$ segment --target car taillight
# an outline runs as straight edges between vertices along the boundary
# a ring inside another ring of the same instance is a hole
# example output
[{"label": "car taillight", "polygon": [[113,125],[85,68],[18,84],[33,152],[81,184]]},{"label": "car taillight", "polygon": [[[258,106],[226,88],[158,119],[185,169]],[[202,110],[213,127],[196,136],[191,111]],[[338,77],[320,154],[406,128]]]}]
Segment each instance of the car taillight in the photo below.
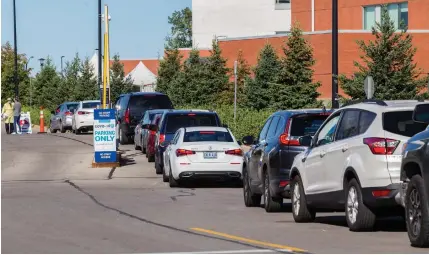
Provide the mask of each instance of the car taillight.
[{"label": "car taillight", "polygon": [[243,151],[240,149],[232,149],[234,150],[229,150],[225,151],[225,154],[230,155],[243,156]]},{"label": "car taillight", "polygon": [[283,145],[296,146],[300,146],[300,144],[299,140],[290,139],[289,136],[289,132],[291,124],[291,119],[290,117],[286,125],[286,127],[284,133],[280,135],[279,140],[280,144]]},{"label": "car taillight", "polygon": [[66,116],[71,116],[73,114],[69,111],[68,111],[66,112],[65,113]]},{"label": "car taillight", "polygon": [[364,138],[363,140],[364,144],[368,145],[372,153],[378,155],[389,155],[393,154],[393,153],[397,147],[399,145],[400,141],[392,139],[371,137],[372,138]]},{"label": "car taillight", "polygon": [[125,112],[125,117],[124,115],[125,119],[125,122],[129,124],[130,122],[130,112],[129,107]]},{"label": "car taillight", "polygon": [[183,149],[177,149],[176,152],[176,156],[178,157],[182,156],[191,155],[195,154],[195,151]]},{"label": "car taillight", "polygon": [[159,137],[159,144],[163,143],[165,140],[165,135],[164,134],[160,134]]},{"label": "car taillight", "polygon": [[87,113],[83,111],[78,111],[78,115],[85,115]]},{"label": "car taillight", "polygon": [[154,131],[150,131],[150,135],[156,135],[156,132]]}]

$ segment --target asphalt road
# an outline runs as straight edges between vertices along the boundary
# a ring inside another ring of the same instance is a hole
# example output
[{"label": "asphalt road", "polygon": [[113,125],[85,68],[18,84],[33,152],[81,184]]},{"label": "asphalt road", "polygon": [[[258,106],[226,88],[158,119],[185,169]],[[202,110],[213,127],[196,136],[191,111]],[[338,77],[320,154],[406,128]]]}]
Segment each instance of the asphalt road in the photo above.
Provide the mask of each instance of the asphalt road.
[{"label": "asphalt road", "polygon": [[92,153],[92,135],[56,134],[11,136],[2,132],[1,150],[2,154],[2,222],[1,226],[2,242],[2,253],[154,253],[183,252],[266,253],[284,252],[337,253],[425,253],[429,251],[410,247],[404,224],[400,219],[385,220],[378,222],[376,231],[367,233],[353,233],[348,230],[343,213],[319,214],[315,223],[303,224],[295,223],[290,212],[290,205],[285,200],[285,211],[268,214],[261,208],[245,208],[241,189],[226,185],[220,187],[203,185],[195,188],[171,188],[156,174],[152,163],[148,163],[145,157],[131,145],[120,147],[126,152],[127,165],[116,169],[91,169]]}]

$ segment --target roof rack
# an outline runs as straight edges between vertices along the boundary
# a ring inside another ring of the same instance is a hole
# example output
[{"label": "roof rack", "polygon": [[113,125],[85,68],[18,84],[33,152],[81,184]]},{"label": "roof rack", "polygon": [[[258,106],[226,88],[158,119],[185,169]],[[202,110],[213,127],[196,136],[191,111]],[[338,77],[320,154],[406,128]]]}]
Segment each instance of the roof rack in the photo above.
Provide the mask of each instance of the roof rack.
[{"label": "roof rack", "polygon": [[341,108],[352,105],[360,103],[375,104],[382,106],[388,106],[383,100],[373,99],[362,99],[358,100],[353,100],[346,103],[339,108]]}]

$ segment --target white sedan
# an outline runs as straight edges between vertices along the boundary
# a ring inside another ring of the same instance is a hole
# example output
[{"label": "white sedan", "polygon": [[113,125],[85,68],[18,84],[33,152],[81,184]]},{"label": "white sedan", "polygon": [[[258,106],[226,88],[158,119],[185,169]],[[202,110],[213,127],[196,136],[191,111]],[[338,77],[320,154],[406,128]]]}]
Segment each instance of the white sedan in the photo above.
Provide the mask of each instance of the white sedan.
[{"label": "white sedan", "polygon": [[72,132],[78,134],[84,131],[88,132],[93,130],[94,116],[94,109],[99,108],[101,104],[99,100],[89,100],[87,101],[83,101],[79,102],[79,104],[77,108],[74,112],[72,122]]},{"label": "white sedan", "polygon": [[222,127],[189,127],[187,128],[180,128],[175,134],[173,138],[170,142],[164,142],[163,146],[167,146],[166,150],[163,156],[164,163],[163,178],[164,182],[169,182],[171,188],[179,186],[182,180],[205,178],[220,178],[234,180],[241,182],[242,177],[243,159],[243,151],[229,129]]}]

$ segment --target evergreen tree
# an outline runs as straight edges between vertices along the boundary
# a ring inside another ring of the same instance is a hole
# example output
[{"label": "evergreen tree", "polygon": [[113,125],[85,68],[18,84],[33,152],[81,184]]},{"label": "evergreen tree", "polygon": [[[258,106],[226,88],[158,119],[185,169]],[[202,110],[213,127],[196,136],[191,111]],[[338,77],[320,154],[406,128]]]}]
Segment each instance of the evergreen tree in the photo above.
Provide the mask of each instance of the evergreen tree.
[{"label": "evergreen tree", "polygon": [[110,68],[110,88],[111,102],[114,103],[120,95],[124,93],[128,93],[133,91],[133,81],[131,77],[126,77],[125,79],[124,65],[120,61],[120,57],[117,53],[113,57],[113,62]]},{"label": "evergreen tree", "polygon": [[250,67],[247,61],[243,56],[243,54],[242,50],[239,50],[237,58],[237,103],[240,104],[244,104],[246,99],[245,96],[244,92],[245,88],[245,84],[246,80],[250,77],[251,71]]},{"label": "evergreen tree", "polygon": [[55,67],[50,57],[48,57],[41,71],[37,74],[35,79],[33,83],[34,93],[33,92],[34,97],[33,104],[38,107],[42,106],[46,109],[55,109],[63,101],[61,97],[57,95],[58,87],[61,82],[61,78],[57,72]]},{"label": "evergreen tree", "polygon": [[408,99],[414,99],[425,85],[425,79],[418,78],[420,72],[413,61],[416,50],[412,44],[412,36],[406,33],[406,28],[397,34],[394,23],[390,18],[386,6],[382,7],[382,22],[376,24],[372,30],[375,40],[367,43],[361,40],[357,42],[361,51],[364,53],[361,57],[363,64],[355,61],[353,65],[358,69],[350,79],[342,74],[339,78],[340,84],[346,94],[353,99],[361,99],[365,98],[364,87],[363,89],[364,79],[368,76],[372,76],[374,81],[375,87],[374,97],[383,100]]},{"label": "evergreen tree", "polygon": [[168,22],[171,26],[171,35],[166,37],[166,48],[172,48],[170,49],[179,48],[187,48],[192,47],[192,13],[191,8],[187,7],[179,11],[175,11],[172,15],[168,17]]},{"label": "evergreen tree", "polygon": [[272,89],[272,95],[273,95],[271,107],[275,109],[293,109],[308,108],[320,106],[320,103],[317,99],[320,94],[316,91],[321,84],[318,82],[313,82],[312,80],[314,72],[312,68],[315,63],[313,56],[313,50],[311,46],[303,36],[302,30],[295,23],[288,38],[286,44],[283,48],[284,56],[281,61],[281,69],[276,84],[273,84]]},{"label": "evergreen tree", "polygon": [[76,97],[75,92],[78,85],[80,72],[81,68],[81,61],[78,55],[78,53],[76,53],[75,57],[71,62],[67,61],[66,64],[64,71],[64,75],[58,89],[58,96],[62,98],[65,101],[75,101]]},{"label": "evergreen tree", "polygon": [[91,100],[95,100],[99,98],[99,90],[96,77],[94,73],[94,68],[90,62],[89,58],[87,58],[81,63],[80,68],[80,74],[78,78],[78,81],[75,88],[75,101]]},{"label": "evergreen tree", "polygon": [[165,54],[165,58],[160,61],[160,65],[158,71],[156,91],[162,93],[167,94],[171,97],[172,96],[170,92],[170,86],[172,82],[176,77],[179,73],[181,69],[181,61],[182,57],[179,51],[176,47],[175,49],[166,49]]},{"label": "evergreen tree", "polygon": [[[2,105],[4,104],[7,98],[15,98],[15,79],[14,50],[10,43],[6,42],[5,44],[1,46],[1,91]],[[23,104],[29,105],[29,98],[30,94],[29,87],[29,80],[30,70],[26,70],[25,66],[28,60],[24,54],[18,54],[18,80],[19,96]]]},{"label": "evergreen tree", "polygon": [[214,39],[212,42],[212,48],[210,51],[210,55],[207,60],[207,72],[208,76],[206,81],[202,82],[201,86],[199,86],[200,95],[199,100],[202,104],[212,102],[226,103],[228,104],[233,103],[234,97],[234,89],[233,84],[229,82],[229,74],[231,70],[225,66],[227,60],[222,57],[222,52],[217,42]]},{"label": "evergreen tree", "polygon": [[258,110],[264,109],[269,107],[273,96],[270,90],[272,84],[276,82],[279,74],[280,68],[280,62],[274,48],[271,45],[267,43],[259,53],[257,65],[254,69],[254,79],[249,79],[246,83],[245,91],[246,97],[246,103],[248,107]]}]

